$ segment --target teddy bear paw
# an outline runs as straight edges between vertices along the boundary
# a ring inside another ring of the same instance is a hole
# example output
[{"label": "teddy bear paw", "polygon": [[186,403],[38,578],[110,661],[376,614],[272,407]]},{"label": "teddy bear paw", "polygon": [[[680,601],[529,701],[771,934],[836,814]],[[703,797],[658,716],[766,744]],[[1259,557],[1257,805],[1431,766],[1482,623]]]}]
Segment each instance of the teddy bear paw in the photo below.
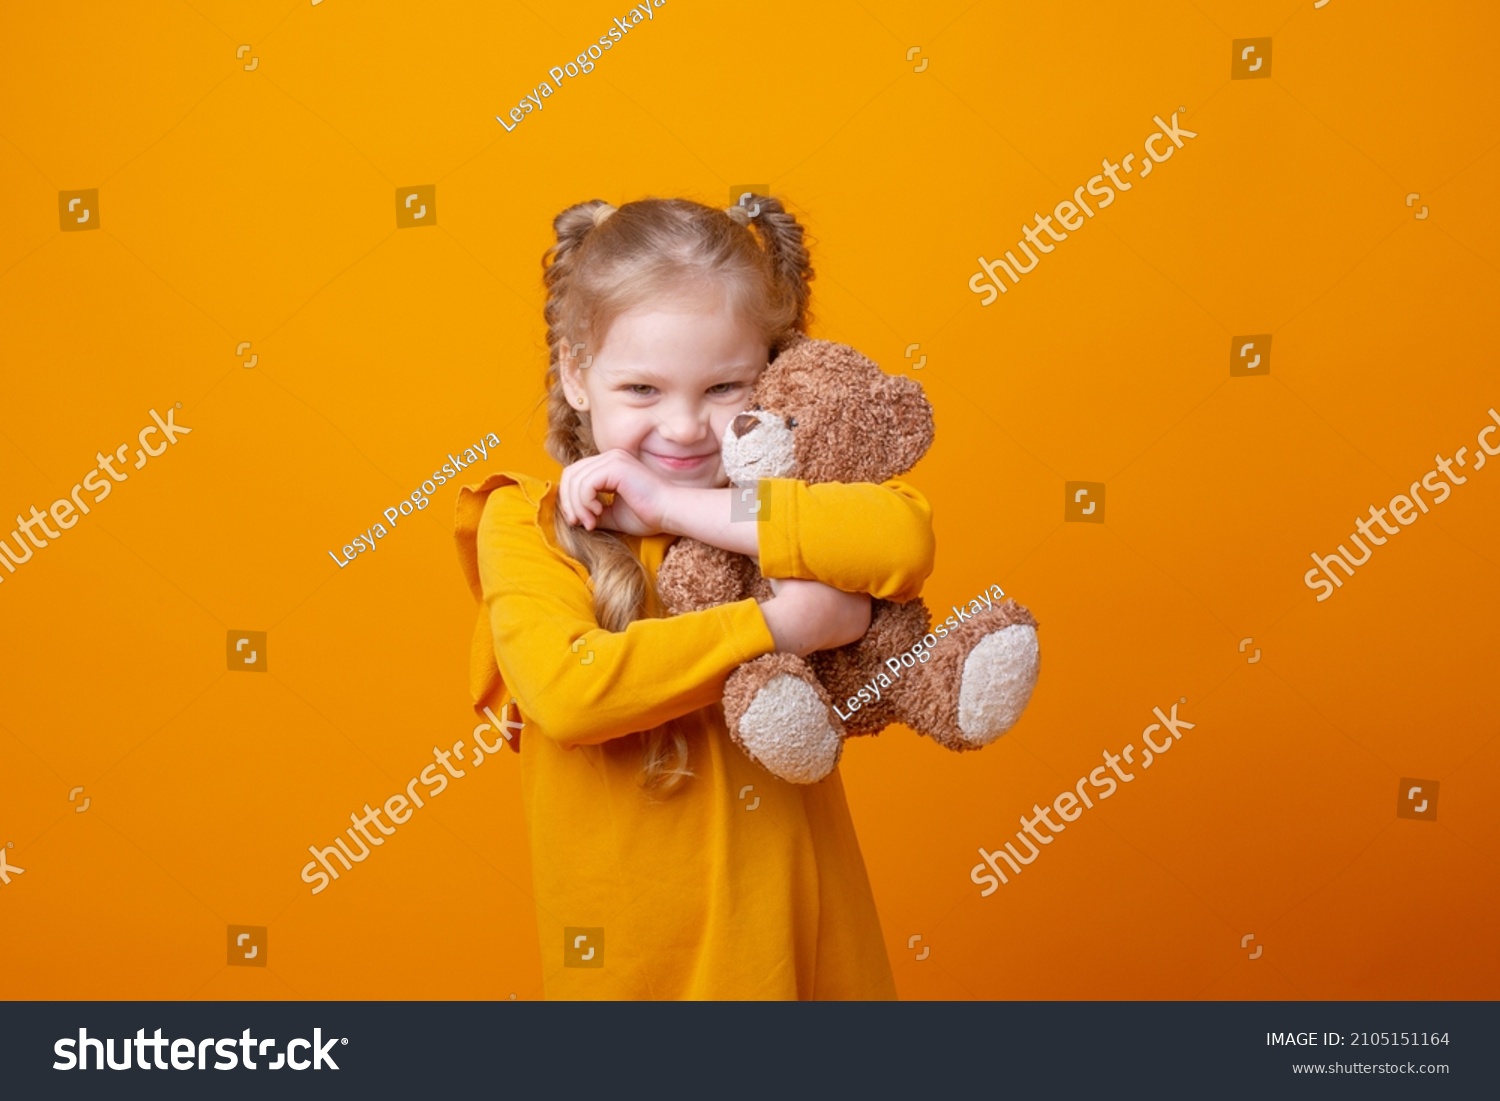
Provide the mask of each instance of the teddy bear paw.
[{"label": "teddy bear paw", "polygon": [[979,642],[965,660],[959,697],[958,718],[959,734],[967,745],[976,748],[988,745],[1006,732],[1017,722],[1029,701],[1039,673],[1039,650],[1036,628],[1024,623],[1016,623],[988,635]]},{"label": "teddy bear paw", "polygon": [[798,677],[782,674],[774,677],[757,691],[753,699],[734,727],[735,739],[748,754],[771,773],[788,782],[802,784],[816,783],[831,773],[841,757],[843,737],[838,725],[830,716],[828,706],[813,687]]}]

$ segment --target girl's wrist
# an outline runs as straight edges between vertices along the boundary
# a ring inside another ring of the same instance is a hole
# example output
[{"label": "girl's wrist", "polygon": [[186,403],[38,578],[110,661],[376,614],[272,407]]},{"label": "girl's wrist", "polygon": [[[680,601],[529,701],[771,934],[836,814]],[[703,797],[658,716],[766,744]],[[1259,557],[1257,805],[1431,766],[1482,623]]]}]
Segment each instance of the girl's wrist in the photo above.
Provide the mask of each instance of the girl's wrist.
[{"label": "girl's wrist", "polygon": [[688,534],[680,528],[680,520],[687,515],[687,507],[682,497],[683,487],[668,485],[665,489],[663,499],[661,521],[661,533],[676,536]]},{"label": "girl's wrist", "polygon": [[662,529],[664,533],[679,536],[689,536],[702,540],[705,533],[716,526],[721,511],[725,522],[729,519],[728,490],[686,486],[670,486],[663,506]]},{"label": "girl's wrist", "polygon": [[732,514],[732,489],[673,486],[668,489],[663,508],[662,529],[665,534],[689,537],[721,549],[754,557],[759,554],[759,534],[756,523],[737,520]]},{"label": "girl's wrist", "polygon": [[810,651],[806,649],[806,640],[801,637],[796,618],[789,607],[778,596],[762,602],[759,606],[775,645],[776,652],[786,652],[804,656]]}]

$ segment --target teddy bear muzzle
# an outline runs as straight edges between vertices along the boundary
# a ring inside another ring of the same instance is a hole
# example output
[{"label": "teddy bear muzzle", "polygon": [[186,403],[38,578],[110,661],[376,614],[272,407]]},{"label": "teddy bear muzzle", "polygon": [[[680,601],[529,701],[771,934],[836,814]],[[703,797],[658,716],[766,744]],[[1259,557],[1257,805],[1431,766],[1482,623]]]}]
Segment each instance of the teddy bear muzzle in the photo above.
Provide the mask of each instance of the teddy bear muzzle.
[{"label": "teddy bear muzzle", "polygon": [[762,411],[739,413],[726,428],[721,446],[721,454],[726,474],[731,482],[740,485],[753,485],[758,479],[790,477],[797,468],[792,432],[785,419],[775,414]]}]

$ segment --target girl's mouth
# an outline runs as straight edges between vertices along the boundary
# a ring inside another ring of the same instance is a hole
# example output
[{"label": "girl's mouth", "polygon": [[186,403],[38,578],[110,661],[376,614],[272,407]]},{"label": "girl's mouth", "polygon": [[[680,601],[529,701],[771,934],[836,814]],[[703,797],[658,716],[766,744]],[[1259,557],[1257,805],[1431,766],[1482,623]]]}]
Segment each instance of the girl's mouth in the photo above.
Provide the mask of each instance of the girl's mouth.
[{"label": "girl's mouth", "polygon": [[714,453],[694,457],[680,458],[675,458],[647,452],[654,458],[668,468],[675,471],[689,471],[697,469],[714,458]]}]

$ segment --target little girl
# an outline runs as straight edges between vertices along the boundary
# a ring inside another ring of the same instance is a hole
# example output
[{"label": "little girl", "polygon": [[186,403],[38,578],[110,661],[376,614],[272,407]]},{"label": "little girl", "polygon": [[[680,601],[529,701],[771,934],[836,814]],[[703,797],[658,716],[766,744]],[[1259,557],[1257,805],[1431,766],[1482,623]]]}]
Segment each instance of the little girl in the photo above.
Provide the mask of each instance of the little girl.
[{"label": "little girl", "polygon": [[[782,340],[806,329],[810,270],[801,225],[771,196],[752,201],[723,211],[685,200],[643,200],[615,208],[597,199],[565,209],[554,221],[557,241],[544,258],[549,351],[547,450],[564,467],[558,483],[508,471],[460,491],[457,538],[472,590],[484,605],[474,639],[472,685],[476,705],[500,726],[494,711],[513,698],[525,717],[524,736],[507,734],[519,754],[546,993],[549,999],[893,999],[896,994],[878,915],[837,769],[817,785],[789,785],[757,766],[731,742],[720,705],[725,678],[741,663],[772,651],[807,653],[851,643],[868,629],[872,595],[904,602],[917,596],[933,565],[930,506],[906,484],[814,485],[768,478],[760,522],[734,522],[719,441]],[[664,554],[679,535],[756,557],[776,594],[664,619],[653,585]]]}]

